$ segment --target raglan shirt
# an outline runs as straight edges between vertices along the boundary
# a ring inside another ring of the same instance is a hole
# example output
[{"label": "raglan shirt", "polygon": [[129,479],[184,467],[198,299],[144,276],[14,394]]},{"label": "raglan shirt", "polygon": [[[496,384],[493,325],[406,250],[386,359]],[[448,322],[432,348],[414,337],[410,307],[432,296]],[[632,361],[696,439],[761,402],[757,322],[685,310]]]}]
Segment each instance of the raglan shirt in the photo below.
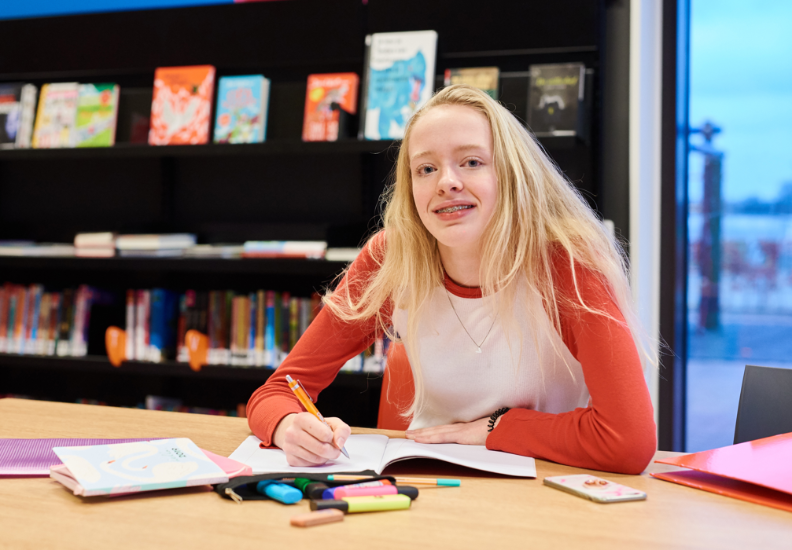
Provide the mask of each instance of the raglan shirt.
[{"label": "raglan shirt", "polygon": [[[578,267],[573,271],[564,253],[560,252],[553,255],[554,279],[558,296],[576,297],[575,278],[580,298],[593,309],[607,312],[609,317],[570,306],[567,300],[559,300],[561,338],[571,354],[581,365],[586,386],[591,397],[588,406],[557,414],[519,408],[508,411],[486,439],[487,448],[556,462],[578,467],[631,474],[641,473],[657,450],[653,410],[637,348],[621,313],[598,274]],[[304,411],[286,383],[286,374],[300,380],[310,395],[315,397],[330,384],[345,363],[372,344],[379,329],[374,317],[365,321],[344,322],[324,307],[277,371],[252,396],[246,409],[251,430],[266,445],[271,445],[274,432],[282,417]],[[339,290],[346,287],[353,296],[359,295],[360,288],[377,268],[378,263],[373,254],[381,254],[384,246],[384,234],[380,233],[368,243],[339,284]],[[471,298],[480,297],[482,292],[457,286],[446,277],[446,287],[451,294]],[[392,304],[386,303],[381,310],[385,318],[391,318]]]}]

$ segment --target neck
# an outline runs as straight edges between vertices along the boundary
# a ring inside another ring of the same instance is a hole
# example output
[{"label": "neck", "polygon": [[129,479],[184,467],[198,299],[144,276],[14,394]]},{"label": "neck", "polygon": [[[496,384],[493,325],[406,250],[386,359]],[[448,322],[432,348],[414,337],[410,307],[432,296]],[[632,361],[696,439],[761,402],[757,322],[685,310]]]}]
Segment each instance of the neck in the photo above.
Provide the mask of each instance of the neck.
[{"label": "neck", "polygon": [[479,251],[463,251],[456,248],[450,248],[438,243],[439,250],[444,269],[450,278],[456,283],[462,286],[471,287],[480,287],[480,277],[481,257]]}]

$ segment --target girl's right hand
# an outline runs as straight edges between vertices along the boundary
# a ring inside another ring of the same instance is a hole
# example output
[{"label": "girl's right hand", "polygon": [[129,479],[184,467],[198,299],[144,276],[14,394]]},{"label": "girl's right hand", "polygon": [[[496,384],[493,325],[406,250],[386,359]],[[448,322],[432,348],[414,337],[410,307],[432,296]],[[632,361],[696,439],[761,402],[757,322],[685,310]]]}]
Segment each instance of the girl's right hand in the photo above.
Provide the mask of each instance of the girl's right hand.
[{"label": "girl's right hand", "polygon": [[351,428],[338,418],[325,418],[330,428],[317,419],[313,414],[304,412],[297,414],[291,414],[283,418],[277,427],[273,436],[273,443],[285,452],[289,465],[298,467],[323,465],[330,460],[336,459],[340,454],[340,450],[351,434]]}]

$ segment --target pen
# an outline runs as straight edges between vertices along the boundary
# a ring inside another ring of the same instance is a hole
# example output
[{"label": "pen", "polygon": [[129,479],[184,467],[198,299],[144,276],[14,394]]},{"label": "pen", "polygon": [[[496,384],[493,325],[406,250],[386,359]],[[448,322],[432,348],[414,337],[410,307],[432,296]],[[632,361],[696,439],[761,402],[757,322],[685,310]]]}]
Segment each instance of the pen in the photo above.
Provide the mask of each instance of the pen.
[{"label": "pen", "polygon": [[[395,479],[397,483],[408,483],[412,485],[426,485],[442,487],[456,487],[461,486],[461,480],[457,479],[443,478],[423,478],[401,477],[396,476]],[[368,479],[372,476],[347,475],[339,474],[332,475],[328,475],[328,481],[341,481],[364,480]]]},{"label": "pen", "polygon": [[[327,423],[322,415],[313,403],[312,400],[300,382],[293,379],[288,375],[286,375],[286,379],[290,388],[294,393],[306,410],[327,426],[330,427]],[[345,457],[349,458],[349,455],[343,446],[340,450],[344,455]]]}]

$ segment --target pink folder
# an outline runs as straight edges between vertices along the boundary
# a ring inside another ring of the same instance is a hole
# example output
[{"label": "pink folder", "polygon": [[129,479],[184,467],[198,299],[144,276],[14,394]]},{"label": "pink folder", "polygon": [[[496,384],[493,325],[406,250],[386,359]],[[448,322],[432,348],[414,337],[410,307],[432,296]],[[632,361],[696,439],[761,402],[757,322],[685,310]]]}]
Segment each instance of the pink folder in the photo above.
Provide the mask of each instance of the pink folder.
[{"label": "pink folder", "polygon": [[656,478],[792,512],[792,478],[789,474],[792,463],[792,433],[788,433],[712,450],[655,461],[655,462],[688,468],[694,471],[684,471],[650,474]]}]

